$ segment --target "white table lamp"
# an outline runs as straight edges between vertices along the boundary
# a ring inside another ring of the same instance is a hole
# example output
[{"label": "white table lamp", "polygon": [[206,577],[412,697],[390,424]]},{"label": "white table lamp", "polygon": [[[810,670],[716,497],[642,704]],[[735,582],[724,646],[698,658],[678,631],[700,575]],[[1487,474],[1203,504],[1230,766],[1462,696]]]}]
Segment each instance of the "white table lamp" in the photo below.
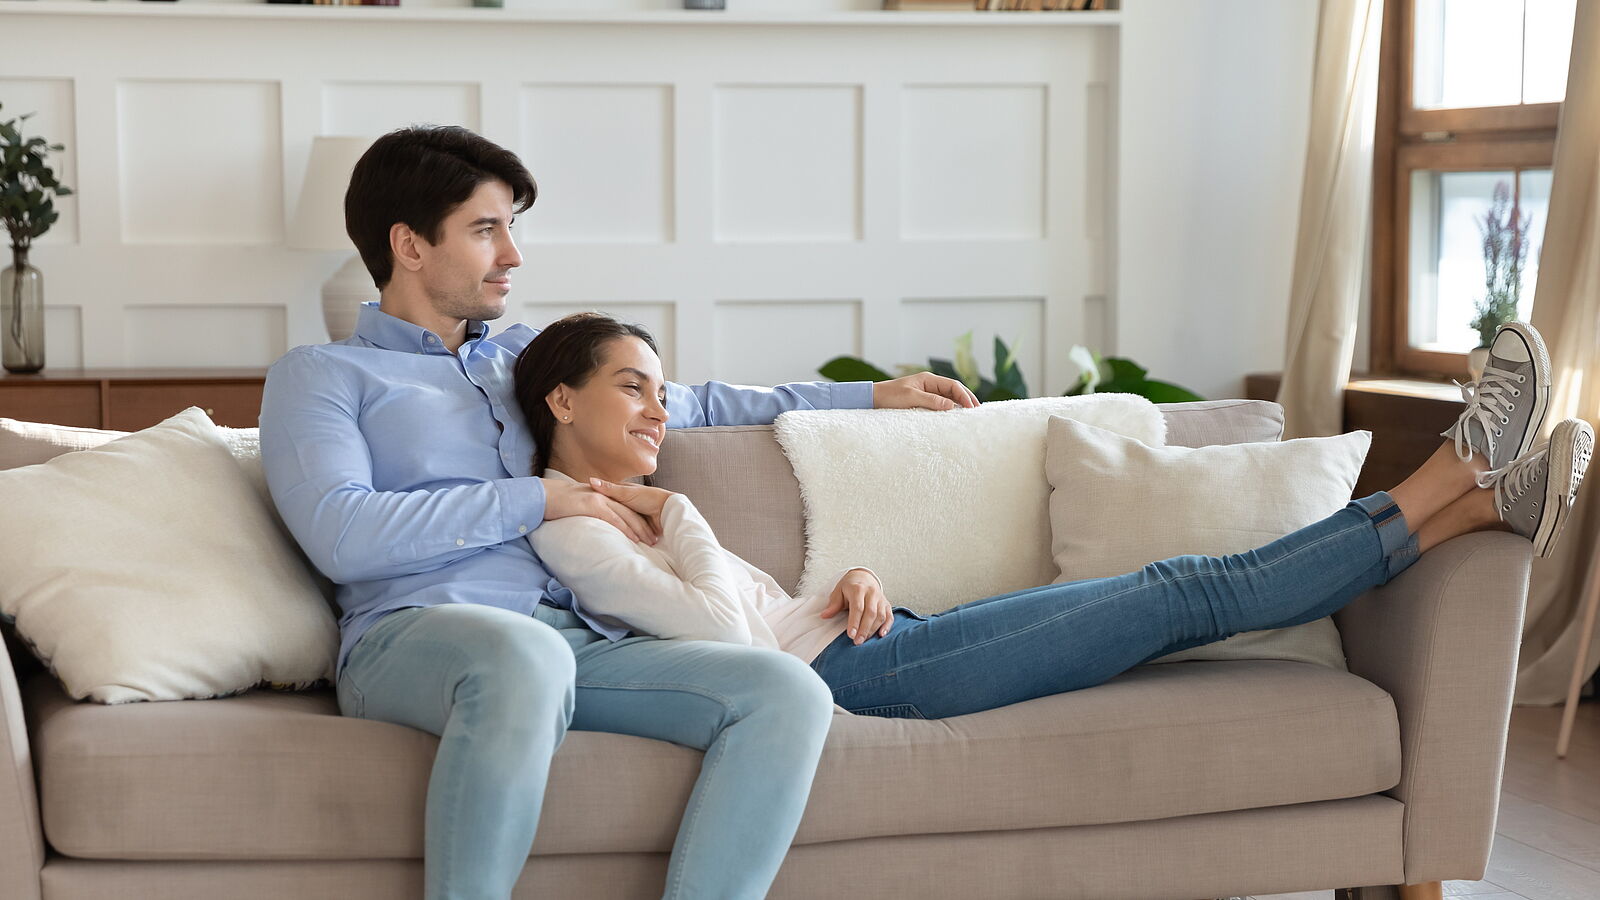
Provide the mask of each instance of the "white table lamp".
[{"label": "white table lamp", "polygon": [[344,199],[354,165],[373,142],[371,137],[315,137],[292,230],[287,243],[290,248],[325,251],[342,250],[350,254],[349,259],[323,284],[322,295],[325,324],[331,339],[337,341],[347,338],[354,332],[361,301],[378,299],[378,292],[345,230]]}]

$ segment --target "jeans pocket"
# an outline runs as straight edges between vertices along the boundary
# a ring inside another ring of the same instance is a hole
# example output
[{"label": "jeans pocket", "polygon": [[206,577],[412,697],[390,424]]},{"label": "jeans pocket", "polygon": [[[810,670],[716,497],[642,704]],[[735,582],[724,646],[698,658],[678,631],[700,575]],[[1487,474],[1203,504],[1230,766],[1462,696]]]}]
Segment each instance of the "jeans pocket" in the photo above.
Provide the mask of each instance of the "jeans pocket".
[{"label": "jeans pocket", "polygon": [[348,663],[339,677],[336,694],[342,715],[349,717],[364,718],[364,696],[350,675]]},{"label": "jeans pocket", "polygon": [[894,704],[888,705],[849,709],[851,713],[857,715],[896,718],[924,719],[926,718],[914,704]]}]

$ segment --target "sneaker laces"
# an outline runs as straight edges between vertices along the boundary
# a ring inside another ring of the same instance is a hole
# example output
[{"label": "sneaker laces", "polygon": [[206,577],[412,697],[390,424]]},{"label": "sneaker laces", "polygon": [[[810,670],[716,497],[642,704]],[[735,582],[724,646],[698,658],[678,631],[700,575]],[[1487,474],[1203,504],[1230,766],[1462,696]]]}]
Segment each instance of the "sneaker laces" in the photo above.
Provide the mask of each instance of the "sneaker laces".
[{"label": "sneaker laces", "polygon": [[1487,470],[1478,474],[1476,483],[1481,488],[1494,487],[1496,505],[1503,511],[1516,499],[1521,497],[1547,469],[1548,444],[1497,469]]},{"label": "sneaker laces", "polygon": [[1497,437],[1501,435],[1500,425],[1508,424],[1512,404],[1511,399],[1520,395],[1521,391],[1512,384],[1525,382],[1525,376],[1518,373],[1486,365],[1478,381],[1464,385],[1457,381],[1451,380],[1460,390],[1467,407],[1460,415],[1454,427],[1455,453],[1463,461],[1470,461],[1472,452],[1468,436],[1467,422],[1476,420],[1482,431],[1487,445],[1486,456],[1492,460]]}]

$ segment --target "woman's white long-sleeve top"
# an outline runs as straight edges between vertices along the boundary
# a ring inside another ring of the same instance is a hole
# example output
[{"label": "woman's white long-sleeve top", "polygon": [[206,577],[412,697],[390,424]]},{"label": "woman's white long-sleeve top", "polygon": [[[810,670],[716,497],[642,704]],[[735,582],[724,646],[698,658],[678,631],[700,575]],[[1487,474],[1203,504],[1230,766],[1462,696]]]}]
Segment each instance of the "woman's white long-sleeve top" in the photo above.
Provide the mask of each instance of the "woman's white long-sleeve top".
[{"label": "woman's white long-sleeve top", "polygon": [[[632,541],[611,524],[591,516],[574,516],[545,521],[527,537],[546,567],[574,594],[574,603],[591,616],[612,621],[635,632],[669,639],[714,640],[783,650],[809,663],[848,627],[848,607],[829,618],[820,617],[838,580],[851,570],[847,568],[825,582],[829,588],[809,597],[791,597],[766,573],[723,548],[701,514],[685,496],[675,493],[663,507],[661,540],[654,546]],[[569,476],[548,468],[542,476],[572,482]]]}]

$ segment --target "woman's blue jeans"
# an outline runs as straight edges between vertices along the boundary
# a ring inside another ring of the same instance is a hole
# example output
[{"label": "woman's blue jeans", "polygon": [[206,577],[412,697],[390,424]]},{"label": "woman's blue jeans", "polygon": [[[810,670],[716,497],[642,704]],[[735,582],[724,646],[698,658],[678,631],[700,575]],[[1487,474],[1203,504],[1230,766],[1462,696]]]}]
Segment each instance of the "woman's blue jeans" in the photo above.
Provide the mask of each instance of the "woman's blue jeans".
[{"label": "woman's blue jeans", "polygon": [[1397,506],[1386,492],[1355,501],[1330,517],[1250,552],[1220,557],[1182,556],[1154,563],[1126,575],[1043,586],[975,601],[927,618],[898,606],[889,634],[857,643],[842,634],[811,663],[832,690],[835,702],[854,713],[894,717],[946,718],[1096,685],[1146,661],[1244,632],[1289,627],[1329,616],[1371,587],[1385,583],[1417,559],[1418,549]]},{"label": "woman's blue jeans", "polygon": [[[339,678],[337,695],[343,714],[405,725],[440,736],[425,800],[425,897],[507,900],[528,861],[553,756],[569,728],[637,735],[704,750],[701,770],[678,826],[663,896],[688,900],[764,897],[782,862],[801,818],[834,711],[828,689],[802,661],[784,652],[725,643],[633,637],[611,643],[570,612],[541,604],[532,616],[478,604],[463,603],[401,610],[384,616],[357,644]],[[625,790],[621,773],[611,790]]]}]

